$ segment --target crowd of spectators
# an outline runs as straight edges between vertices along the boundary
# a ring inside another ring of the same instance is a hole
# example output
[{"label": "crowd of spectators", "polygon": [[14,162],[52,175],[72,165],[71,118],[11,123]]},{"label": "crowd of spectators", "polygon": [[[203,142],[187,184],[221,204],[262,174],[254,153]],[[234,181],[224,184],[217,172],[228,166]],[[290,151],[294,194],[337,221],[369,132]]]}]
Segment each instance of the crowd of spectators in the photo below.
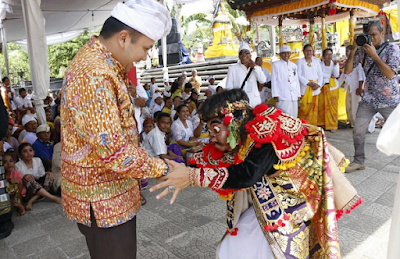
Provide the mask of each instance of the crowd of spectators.
[{"label": "crowd of spectators", "polygon": [[57,203],[61,204],[61,192],[60,188],[61,182],[60,166],[61,162],[60,141],[60,112],[59,108],[60,98],[59,94],[55,96],[51,93],[43,100],[46,117],[46,123],[39,124],[34,103],[34,93],[30,90],[26,91],[26,88],[19,88],[18,93],[11,87],[10,80],[6,77],[2,78],[1,93],[2,98],[8,113],[8,129],[6,135],[3,140],[3,146],[0,152],[4,167],[8,193],[11,201],[11,205],[19,211],[19,215],[24,215],[26,210],[32,210],[34,202],[43,197],[45,197]]},{"label": "crowd of spectators", "polygon": [[201,106],[205,99],[222,90],[217,88],[214,84],[215,78],[212,76],[208,77],[209,85],[205,95],[200,93],[201,78],[197,76],[197,72],[193,69],[192,77],[188,78],[186,72],[174,80],[165,80],[163,92],[157,85],[156,78],[151,78],[151,83],[143,85],[148,95],[145,105],[141,108],[140,117],[135,119],[142,124],[141,138],[141,145],[151,156],[171,159],[181,163],[186,163],[192,153],[199,151],[209,140],[209,136],[207,131],[205,122],[201,120],[197,112]]}]

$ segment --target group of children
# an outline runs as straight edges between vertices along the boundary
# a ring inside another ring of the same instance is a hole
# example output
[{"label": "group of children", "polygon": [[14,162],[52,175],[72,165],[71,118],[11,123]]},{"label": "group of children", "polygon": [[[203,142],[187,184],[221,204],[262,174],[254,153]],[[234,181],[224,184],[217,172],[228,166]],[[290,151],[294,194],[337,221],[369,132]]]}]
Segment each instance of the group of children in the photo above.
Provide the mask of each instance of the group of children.
[{"label": "group of children", "polygon": [[[25,210],[32,210],[34,202],[38,200],[41,197],[45,197],[57,203],[61,204],[61,198],[50,193],[52,188],[53,188],[54,174],[50,172],[46,172],[41,159],[35,156],[35,151],[30,143],[22,143],[18,148],[18,154],[14,151],[8,150],[3,154],[3,162],[7,184],[7,190],[12,202],[12,206],[19,210],[19,215],[25,215]],[[26,201],[26,207],[23,206]]]}]

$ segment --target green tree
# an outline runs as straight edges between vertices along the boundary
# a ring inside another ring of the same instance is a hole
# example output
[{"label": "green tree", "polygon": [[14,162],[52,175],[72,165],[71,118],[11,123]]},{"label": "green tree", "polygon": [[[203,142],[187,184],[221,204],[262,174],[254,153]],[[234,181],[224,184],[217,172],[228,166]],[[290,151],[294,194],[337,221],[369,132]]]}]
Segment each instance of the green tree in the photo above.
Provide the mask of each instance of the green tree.
[{"label": "green tree", "polygon": [[[28,54],[25,47],[14,43],[7,43],[8,50],[9,68],[10,73],[8,76],[14,84],[19,82],[20,80],[18,73],[21,72],[24,74],[23,79],[27,80],[31,80],[29,63]],[[2,52],[0,55],[0,60],[1,72],[3,77],[8,75],[6,70],[4,54]]]},{"label": "green tree", "polygon": [[222,0],[221,3],[221,8],[224,14],[227,15],[230,20],[232,24],[232,31],[233,33],[239,41],[251,39],[253,39],[256,33],[256,29],[253,23],[251,25],[250,29],[248,25],[242,25],[237,22],[238,17],[247,17],[245,12],[238,9],[235,10],[231,8],[229,4],[226,0]]},{"label": "green tree", "polygon": [[64,78],[64,72],[75,55],[78,51],[90,38],[94,32],[86,31],[80,36],[70,41],[64,43],[48,46],[48,58],[50,73],[50,77],[60,78]]},{"label": "green tree", "polygon": [[[211,20],[208,19],[206,14],[202,13],[196,13],[187,17],[182,17],[182,21],[181,23],[184,30],[182,34],[182,42],[185,48],[189,49],[192,47],[197,46],[198,41],[202,41],[205,48],[205,44],[204,39],[208,40],[212,40],[212,35]],[[189,33],[188,32],[188,28],[190,23],[195,22],[196,29]]]}]

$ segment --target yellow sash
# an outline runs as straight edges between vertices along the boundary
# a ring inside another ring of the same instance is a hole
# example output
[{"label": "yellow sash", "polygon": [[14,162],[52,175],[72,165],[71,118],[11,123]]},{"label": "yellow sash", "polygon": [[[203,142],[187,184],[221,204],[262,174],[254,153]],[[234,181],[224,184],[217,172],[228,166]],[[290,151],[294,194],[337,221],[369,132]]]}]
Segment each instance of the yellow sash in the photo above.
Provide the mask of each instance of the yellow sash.
[{"label": "yellow sash", "polygon": [[[305,93],[303,97],[300,102],[302,103],[300,104],[307,104],[312,103],[313,99],[313,91],[311,87],[309,86],[308,85]],[[317,82],[317,80],[309,80],[309,82]]]}]

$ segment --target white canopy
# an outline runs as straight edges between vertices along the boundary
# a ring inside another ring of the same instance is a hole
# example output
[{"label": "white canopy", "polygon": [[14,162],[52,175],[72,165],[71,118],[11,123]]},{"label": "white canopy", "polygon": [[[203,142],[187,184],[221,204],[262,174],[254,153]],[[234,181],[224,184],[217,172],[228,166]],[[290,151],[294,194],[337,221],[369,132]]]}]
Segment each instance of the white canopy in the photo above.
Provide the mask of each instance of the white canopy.
[{"label": "white canopy", "polygon": [[35,98],[34,100],[39,121],[41,124],[46,122],[43,106],[43,100],[46,96],[50,84],[49,69],[47,59],[47,44],[52,44],[64,42],[72,39],[80,35],[84,29],[95,27],[102,25],[109,16],[112,9],[119,0],[11,0],[1,0],[0,5],[0,17],[4,30],[5,41],[22,41],[21,44],[27,44],[28,48],[29,60],[33,86],[35,93]]},{"label": "white canopy", "polygon": [[[101,26],[110,15],[112,8],[120,1],[116,0],[41,0],[40,6],[45,22],[45,31],[46,35],[69,32],[94,27]],[[0,11],[0,17],[5,28],[7,41],[11,42],[27,39],[24,23],[21,0],[1,0]]]}]

